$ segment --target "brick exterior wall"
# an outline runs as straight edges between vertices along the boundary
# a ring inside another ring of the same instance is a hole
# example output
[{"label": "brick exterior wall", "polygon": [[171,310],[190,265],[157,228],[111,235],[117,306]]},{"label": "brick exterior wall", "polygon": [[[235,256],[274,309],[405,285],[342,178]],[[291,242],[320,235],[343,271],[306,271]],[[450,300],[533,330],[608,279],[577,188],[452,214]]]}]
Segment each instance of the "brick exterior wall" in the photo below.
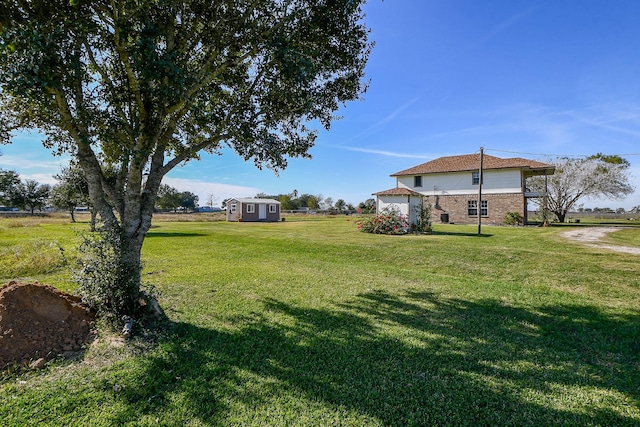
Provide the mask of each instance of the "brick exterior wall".
[{"label": "brick exterior wall", "polygon": [[[469,224],[473,224],[477,223],[477,216],[468,216],[468,200],[478,200],[477,194],[455,195],[425,196],[425,201],[432,205],[432,210],[431,215],[433,223],[442,223],[443,214],[448,214],[448,223]],[[523,193],[511,193],[507,194],[483,194],[482,200],[488,202],[488,215],[482,217],[483,223],[492,224],[502,224],[504,216],[508,212],[518,212],[524,219],[525,215],[525,199]]]}]

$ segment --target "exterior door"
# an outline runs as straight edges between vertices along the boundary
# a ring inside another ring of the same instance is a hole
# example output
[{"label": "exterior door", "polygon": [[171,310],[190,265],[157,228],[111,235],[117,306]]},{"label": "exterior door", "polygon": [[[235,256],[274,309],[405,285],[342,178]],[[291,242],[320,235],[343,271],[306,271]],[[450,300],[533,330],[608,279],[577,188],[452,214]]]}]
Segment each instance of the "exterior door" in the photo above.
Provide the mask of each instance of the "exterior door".
[{"label": "exterior door", "polygon": [[266,220],[267,216],[267,212],[266,208],[267,208],[266,204],[261,204],[263,203],[259,204],[258,203],[259,211],[259,215],[258,219],[261,220]]}]

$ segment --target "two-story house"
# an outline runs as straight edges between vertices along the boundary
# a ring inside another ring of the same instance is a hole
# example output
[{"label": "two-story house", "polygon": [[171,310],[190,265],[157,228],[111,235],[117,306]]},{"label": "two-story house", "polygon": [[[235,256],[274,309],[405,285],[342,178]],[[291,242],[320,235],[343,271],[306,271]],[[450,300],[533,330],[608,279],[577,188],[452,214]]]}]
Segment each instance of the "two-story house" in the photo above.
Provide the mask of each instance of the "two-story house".
[{"label": "two-story house", "polygon": [[486,223],[501,224],[506,212],[518,212],[527,223],[527,201],[531,198],[542,197],[544,194],[529,192],[526,187],[527,178],[539,175],[552,175],[555,170],[553,165],[521,158],[500,158],[484,154],[482,164],[482,197],[478,207],[478,200],[480,180],[480,153],[465,155],[442,157],[390,175],[396,179],[396,187],[372,194],[377,197],[377,212],[392,206],[400,210],[401,214],[408,215],[411,223],[416,222],[416,207],[423,203],[431,205],[432,221],[446,223],[474,223],[478,221],[478,214],[482,215],[482,221]]}]

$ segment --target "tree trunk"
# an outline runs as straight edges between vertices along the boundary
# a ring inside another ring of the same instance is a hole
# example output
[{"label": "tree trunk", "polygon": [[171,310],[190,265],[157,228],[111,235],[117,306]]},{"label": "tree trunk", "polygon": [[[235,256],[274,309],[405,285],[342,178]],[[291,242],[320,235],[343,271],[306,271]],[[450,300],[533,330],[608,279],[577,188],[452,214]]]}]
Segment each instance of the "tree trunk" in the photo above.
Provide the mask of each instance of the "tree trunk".
[{"label": "tree trunk", "polygon": [[73,223],[77,222],[75,220],[74,212],[74,208],[72,207],[71,206],[70,211],[71,222]]},{"label": "tree trunk", "polygon": [[90,229],[92,232],[96,231],[96,217],[97,213],[95,209],[91,207],[90,212],[91,217],[90,220]]},{"label": "tree trunk", "polygon": [[139,244],[137,239],[133,239],[123,243],[121,249],[120,263],[121,285],[123,288],[123,307],[121,307],[121,314],[127,314],[132,316],[136,313],[138,306],[140,287],[140,279],[142,267],[141,262],[141,257],[142,239]]},{"label": "tree trunk", "polygon": [[[122,284],[126,283],[125,295],[126,301],[121,314],[134,315],[138,309],[142,267],[141,258],[141,251],[147,233],[151,226],[154,203],[149,193],[142,193],[138,191],[126,192],[124,199],[125,203],[124,216],[121,220],[119,228],[121,235],[120,269],[124,275]],[[129,183],[136,180],[130,178]],[[161,180],[161,176],[156,179]]]},{"label": "tree trunk", "polygon": [[[87,182],[92,209],[100,215],[102,226],[116,255],[117,270],[114,283],[107,284],[112,290],[110,311],[120,316],[125,315],[133,316],[138,311],[141,273],[141,251],[145,237],[151,226],[152,214],[158,191],[163,177],[170,168],[164,168],[164,147],[157,148],[150,161],[143,152],[134,150],[133,154],[124,156],[120,161],[115,183],[107,178],[97,157],[89,145],[79,137],[77,147],[77,159]],[[145,142],[154,138],[147,136],[140,139],[140,143],[143,147]],[[149,171],[147,179],[143,181],[143,173],[147,167]]]}]

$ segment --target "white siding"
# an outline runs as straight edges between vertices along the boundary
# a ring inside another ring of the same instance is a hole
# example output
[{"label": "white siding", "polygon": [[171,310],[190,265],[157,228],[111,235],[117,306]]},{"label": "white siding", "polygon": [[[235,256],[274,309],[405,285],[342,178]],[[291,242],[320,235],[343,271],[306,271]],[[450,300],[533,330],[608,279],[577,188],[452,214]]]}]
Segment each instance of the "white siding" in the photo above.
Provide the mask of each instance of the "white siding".
[{"label": "white siding", "polygon": [[417,207],[420,205],[421,197],[399,196],[378,196],[377,201],[377,212],[379,213],[388,208],[397,208],[402,215],[408,216],[410,224],[415,224],[417,217]]},{"label": "white siding", "polygon": [[409,211],[408,196],[379,196],[378,199],[377,212],[379,213],[385,209],[390,208],[398,208],[403,215],[408,215]]},{"label": "white siding", "polygon": [[[478,185],[472,185],[472,171],[461,172],[427,175],[423,175],[422,183],[422,187],[413,187],[414,180],[414,176],[406,176],[398,177],[398,187],[408,188],[426,195],[437,195],[448,194],[450,195],[476,193],[478,190]],[[483,193],[488,194],[519,193],[522,192],[521,171],[518,169],[508,169],[506,170],[491,170],[483,172]]]}]

